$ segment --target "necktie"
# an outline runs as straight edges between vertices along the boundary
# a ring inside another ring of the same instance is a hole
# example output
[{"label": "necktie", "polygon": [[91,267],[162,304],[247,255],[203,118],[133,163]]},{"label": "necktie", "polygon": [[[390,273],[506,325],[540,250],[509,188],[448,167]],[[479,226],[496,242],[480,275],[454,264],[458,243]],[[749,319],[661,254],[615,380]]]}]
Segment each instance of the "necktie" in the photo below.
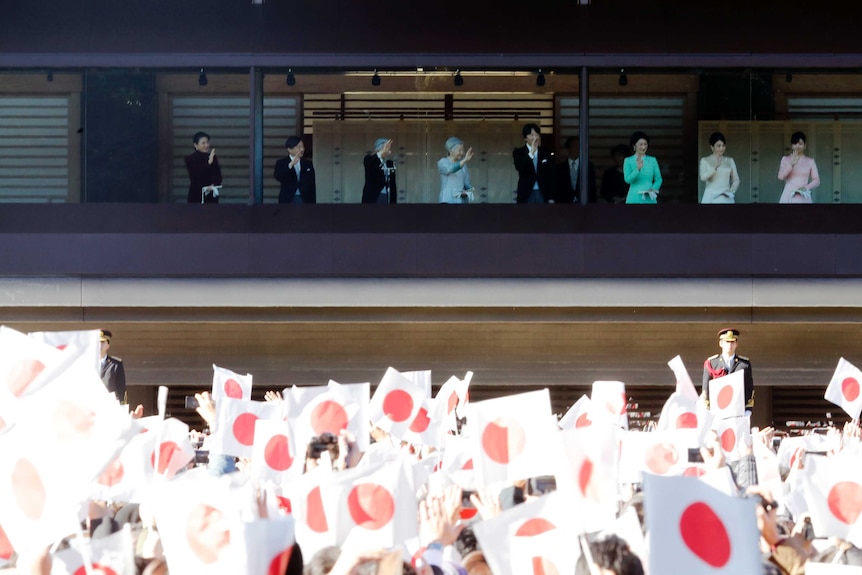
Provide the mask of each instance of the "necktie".
[{"label": "necktie", "polygon": [[572,161],[570,164],[570,176],[572,189],[575,190],[577,189],[578,171],[578,166],[576,162]]}]

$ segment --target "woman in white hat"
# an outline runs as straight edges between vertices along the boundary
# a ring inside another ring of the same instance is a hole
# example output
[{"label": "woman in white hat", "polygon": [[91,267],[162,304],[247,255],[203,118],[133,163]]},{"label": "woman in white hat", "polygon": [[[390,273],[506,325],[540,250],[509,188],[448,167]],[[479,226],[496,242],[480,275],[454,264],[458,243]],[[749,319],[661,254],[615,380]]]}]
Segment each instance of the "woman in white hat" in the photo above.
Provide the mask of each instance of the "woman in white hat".
[{"label": "woman in white hat", "polygon": [[464,143],[456,137],[451,137],[446,140],[445,146],[448,154],[437,162],[441,180],[441,188],[439,198],[440,203],[447,204],[459,204],[472,202],[474,198],[473,191],[468,172],[467,164],[473,156],[472,147],[464,151]]}]

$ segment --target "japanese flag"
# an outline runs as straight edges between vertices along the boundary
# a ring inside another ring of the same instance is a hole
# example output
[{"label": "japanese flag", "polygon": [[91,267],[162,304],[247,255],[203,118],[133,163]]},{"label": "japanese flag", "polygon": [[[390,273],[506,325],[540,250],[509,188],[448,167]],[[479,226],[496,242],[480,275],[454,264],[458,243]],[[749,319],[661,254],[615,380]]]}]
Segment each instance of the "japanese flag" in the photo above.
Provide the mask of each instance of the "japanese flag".
[{"label": "japanese flag", "polygon": [[402,439],[415,445],[425,445],[436,448],[442,447],[443,442],[446,432],[444,425],[443,420],[432,417],[431,415],[434,411],[434,400],[426,397],[423,401],[422,405],[407,432],[405,432]]},{"label": "japanese flag", "polygon": [[0,524],[0,567],[1,567],[8,563],[15,551],[3,528]]},{"label": "japanese flag", "polygon": [[213,453],[238,457],[251,457],[255,425],[259,419],[270,420],[282,420],[282,404],[274,402],[261,402],[222,398],[217,403],[217,409],[216,428],[211,439],[210,450]]},{"label": "japanese flag", "polygon": [[281,575],[285,573],[292,553],[295,540],[294,525],[294,519],[288,515],[269,519],[259,519],[248,522],[242,522],[234,528],[239,540],[239,545],[244,551],[239,554],[246,559],[242,562],[244,569],[240,573],[247,575]]},{"label": "japanese flag", "polygon": [[709,402],[710,410],[718,419],[732,417],[744,416],[745,407],[744,394],[744,370],[740,370],[723,377],[710,380],[709,387]]},{"label": "japanese flag", "polygon": [[805,497],[815,533],[819,537],[836,537],[846,540],[852,527],[862,515],[862,479],[859,475],[859,471],[862,466],[862,458],[855,455],[840,454],[835,457],[807,457],[801,475]]},{"label": "japanese flag", "polygon": [[294,442],[292,429],[288,422],[277,420],[260,420],[255,424],[254,441],[252,452],[251,473],[252,478],[261,481],[267,480],[275,482],[279,482],[300,475],[303,470],[305,454],[304,450],[300,450]]},{"label": "japanese flag", "polygon": [[825,393],[825,399],[840,407],[854,420],[858,420],[862,411],[862,394],[860,394],[860,385],[862,385],[862,372],[852,364],[841,357]]},{"label": "japanese flag", "polygon": [[561,419],[559,425],[561,429],[565,429],[584,428],[589,426],[593,423],[590,417],[590,412],[592,404],[590,398],[583,394],[569,409]]},{"label": "japanese flag", "polygon": [[719,441],[723,452],[727,461],[736,461],[740,459],[740,448],[744,445],[751,445],[750,422],[750,416],[741,416],[714,420],[713,426],[719,437]]},{"label": "japanese flag", "polygon": [[619,469],[619,482],[624,483],[640,483],[644,475],[651,474],[665,476],[681,474],[688,466],[688,447],[691,443],[692,434],[681,431],[646,432],[630,431],[623,436]]},{"label": "japanese flag", "polygon": [[758,484],[768,489],[776,499],[782,499],[783,486],[776,453],[759,441],[753,442],[753,452],[758,480]]},{"label": "japanese flag", "polygon": [[484,486],[500,481],[513,481],[530,477],[553,474],[556,467],[554,453],[560,453],[556,448],[561,447],[560,435],[551,415],[549,393],[546,389],[502,397],[469,404],[470,408],[467,417],[474,454],[473,458],[478,482]]},{"label": "japanese flag", "polygon": [[475,524],[473,530],[485,555],[486,560],[494,575],[522,575],[512,571],[512,559],[513,541],[521,539],[531,542],[534,537],[559,529],[571,538],[571,534],[581,532],[582,528],[577,519],[582,516],[577,504],[569,494],[556,491],[529,502],[520,504],[504,511],[495,517]]},{"label": "japanese flag", "polygon": [[212,397],[218,403],[219,398],[227,398],[247,400],[251,400],[251,395],[253,376],[250,374],[240,375],[232,371],[213,364],[214,375],[213,380]]},{"label": "japanese flag", "polygon": [[627,408],[627,396],[624,383],[619,381],[597,381],[593,383],[591,395],[592,408],[591,412],[594,420],[610,421],[615,423],[624,429],[628,429]]},{"label": "japanese flag", "polygon": [[591,532],[605,528],[613,522],[616,515],[618,501],[617,486],[617,454],[619,450],[617,436],[618,427],[607,424],[584,428],[564,430],[561,434],[565,449],[564,456],[558,458],[560,466],[555,474],[557,482],[557,490],[561,492],[570,492],[573,498],[578,501],[582,509],[586,529]]},{"label": "japanese flag", "polygon": [[675,391],[667,400],[662,410],[657,426],[657,430],[697,429],[701,426],[698,416],[698,405],[697,398],[693,399],[688,396]]},{"label": "japanese flag", "polygon": [[461,436],[447,435],[444,441],[444,446],[440,468],[453,482],[466,490],[476,490],[476,484],[472,446],[468,440]]},{"label": "japanese flag", "polygon": [[91,497],[94,499],[117,502],[140,502],[143,498],[149,483],[153,476],[153,465],[150,458],[155,448],[157,435],[155,431],[136,434],[120,453],[103,471],[92,485]]},{"label": "japanese flag", "polygon": [[681,573],[688,575],[711,574],[744,575],[760,575],[762,568],[759,547],[759,532],[756,525],[755,500],[728,496],[694,478],[684,477],[662,477],[644,474],[645,516],[649,537],[650,575],[675,575]]},{"label": "japanese flag", "polygon": [[36,340],[61,350],[68,348],[75,348],[83,355],[89,358],[95,371],[100,371],[101,357],[100,330],[88,330],[86,331],[70,331],[36,332],[29,333],[28,335]]},{"label": "japanese flag", "polygon": [[178,419],[170,418],[163,421],[155,433],[155,444],[149,460],[154,474],[163,476],[168,479],[172,477],[179,471],[188,465],[195,458],[195,452],[189,438],[189,426]]},{"label": "japanese flag", "polygon": [[395,369],[390,367],[386,371],[371,400],[368,413],[373,423],[397,439],[401,439],[414,420],[426,396],[425,389],[404,376]]},{"label": "japanese flag", "polygon": [[14,409],[14,400],[37,389],[44,382],[54,376],[56,371],[62,371],[69,364],[68,356],[58,349],[5,326],[0,326],[0,416],[7,420]]},{"label": "japanese flag", "polygon": [[674,373],[676,378],[676,393],[684,397],[694,401],[698,401],[698,394],[686,369],[680,356],[678,355],[669,361],[668,365]]},{"label": "japanese flag", "polygon": [[356,439],[358,448],[363,451],[367,448],[369,440],[369,420],[367,410],[370,393],[370,383],[352,384],[339,384],[331,380],[328,386],[314,389],[323,389],[322,393],[314,393],[295,419],[294,432],[298,446],[306,446],[312,437],[327,433],[338,436],[341,430],[347,429]]},{"label": "japanese flag", "polygon": [[94,575],[135,575],[136,571],[133,542],[130,528],[127,527],[108,536],[84,540],[78,539],[73,542],[79,545],[53,554],[52,559],[51,575],[84,575],[88,573],[85,562],[89,562],[90,572]]},{"label": "japanese flag", "polygon": [[292,481],[283,483],[283,497],[296,521],[296,539],[305,555],[311,556],[319,549],[337,544],[337,529],[336,518],[338,503],[333,497],[332,490],[329,485],[333,478],[333,472],[320,465]]},{"label": "japanese flag", "polygon": [[558,528],[530,537],[514,537],[510,539],[511,551],[511,573],[521,575],[569,575],[575,573],[575,569],[580,553],[580,548],[577,542],[578,534],[574,531]]},{"label": "japanese flag", "polygon": [[459,412],[467,403],[469,386],[473,373],[468,371],[464,379],[460,379],[455,376],[450,377],[441,387],[434,399],[434,417],[443,421],[446,431],[457,432],[457,420]]},{"label": "japanese flag", "polygon": [[432,387],[431,370],[423,370],[421,371],[417,371],[399,372],[405,377],[424,390],[426,397],[431,397]]}]

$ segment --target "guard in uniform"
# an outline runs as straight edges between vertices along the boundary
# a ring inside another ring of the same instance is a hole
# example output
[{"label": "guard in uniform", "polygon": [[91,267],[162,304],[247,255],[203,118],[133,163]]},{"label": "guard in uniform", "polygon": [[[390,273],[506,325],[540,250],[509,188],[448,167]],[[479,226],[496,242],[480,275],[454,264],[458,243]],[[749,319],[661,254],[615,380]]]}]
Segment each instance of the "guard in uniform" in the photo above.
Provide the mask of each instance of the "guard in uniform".
[{"label": "guard in uniform", "polygon": [[724,328],[718,332],[719,344],[722,352],[706,359],[704,363],[702,389],[708,407],[709,401],[708,385],[710,380],[725,376],[744,369],[744,383],[745,405],[748,410],[752,409],[754,405],[754,389],[752,369],[749,358],[735,354],[738,343],[739,330],[731,328]]},{"label": "guard in uniform", "polygon": [[101,355],[100,374],[103,382],[109,392],[113,392],[120,402],[126,403],[126,379],[122,359],[116,357],[108,356],[107,352],[110,347],[112,336],[112,332],[108,330],[101,330],[100,335]]}]

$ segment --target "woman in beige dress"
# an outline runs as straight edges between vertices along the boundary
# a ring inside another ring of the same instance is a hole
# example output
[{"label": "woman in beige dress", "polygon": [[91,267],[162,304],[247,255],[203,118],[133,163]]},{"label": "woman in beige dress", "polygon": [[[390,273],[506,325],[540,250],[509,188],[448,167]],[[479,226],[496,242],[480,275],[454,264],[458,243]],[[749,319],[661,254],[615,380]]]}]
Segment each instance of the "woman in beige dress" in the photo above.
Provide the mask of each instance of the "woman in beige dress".
[{"label": "woman in beige dress", "polygon": [[712,154],[701,159],[699,166],[699,178],[707,184],[701,202],[705,204],[735,204],[735,194],[740,184],[740,180],[734,160],[725,156],[726,146],[726,138],[721,132],[714,132],[709,139]]}]

